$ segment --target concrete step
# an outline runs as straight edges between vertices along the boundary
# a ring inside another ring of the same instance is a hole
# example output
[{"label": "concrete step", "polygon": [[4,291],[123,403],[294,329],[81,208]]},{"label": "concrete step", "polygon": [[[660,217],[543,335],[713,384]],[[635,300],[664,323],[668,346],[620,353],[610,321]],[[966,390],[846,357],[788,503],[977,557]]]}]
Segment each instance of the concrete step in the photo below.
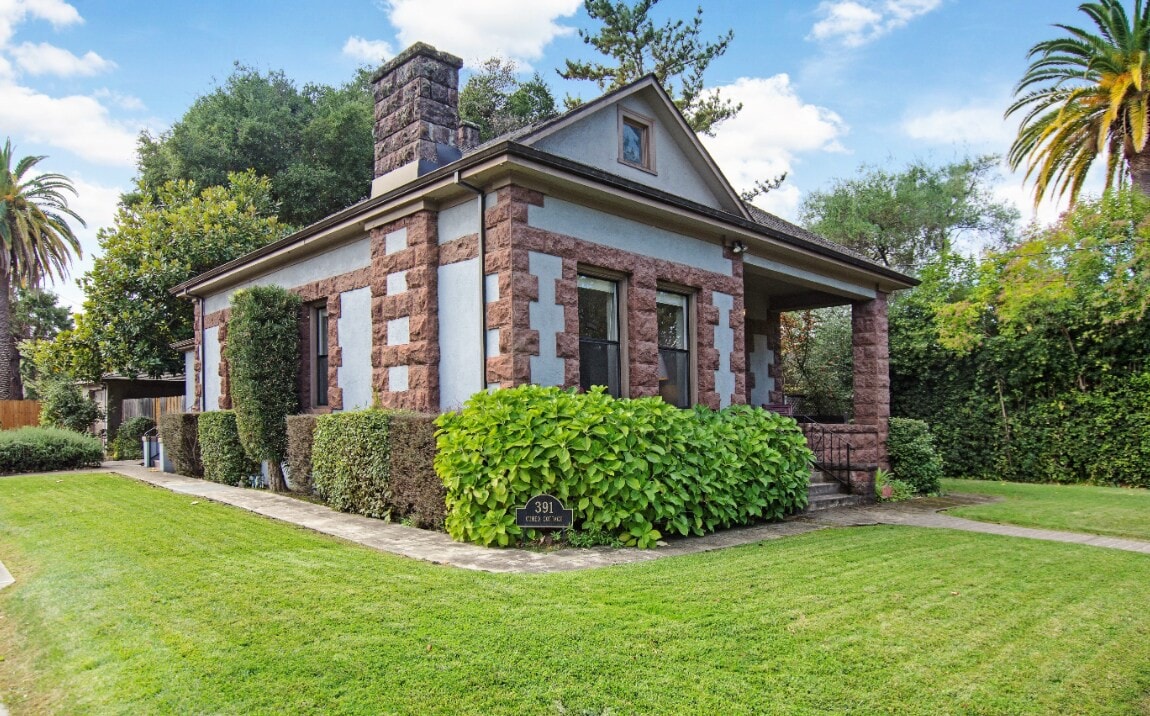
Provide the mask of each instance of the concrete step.
[{"label": "concrete step", "polygon": [[812,482],[809,487],[809,494],[811,497],[818,495],[849,494],[846,487],[836,481],[824,481],[822,482]]},{"label": "concrete step", "polygon": [[844,507],[850,507],[862,505],[865,502],[862,496],[845,494],[831,494],[827,495],[811,495],[805,512],[811,512]]}]

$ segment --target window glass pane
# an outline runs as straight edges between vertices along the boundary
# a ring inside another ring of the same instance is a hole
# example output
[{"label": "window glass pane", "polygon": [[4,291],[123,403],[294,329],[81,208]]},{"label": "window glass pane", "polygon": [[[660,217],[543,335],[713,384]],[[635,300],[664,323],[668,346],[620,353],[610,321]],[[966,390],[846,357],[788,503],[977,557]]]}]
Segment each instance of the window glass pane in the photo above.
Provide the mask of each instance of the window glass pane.
[{"label": "window glass pane", "polygon": [[644,144],[646,140],[646,128],[641,126],[624,120],[623,129],[623,157],[624,161],[636,164],[644,165]]},{"label": "window glass pane", "polygon": [[660,348],[674,348],[684,350],[688,349],[687,305],[688,296],[660,291],[657,294],[657,311],[659,342]]},{"label": "window glass pane", "polygon": [[585,391],[596,385],[606,386],[608,393],[616,398],[621,396],[619,356],[619,347],[617,343],[581,341],[580,346],[580,387]]},{"label": "window glass pane", "polygon": [[315,347],[316,352],[315,359],[315,406],[326,406],[328,402],[328,313],[326,307],[317,307],[315,311]]},{"label": "window glass pane", "polygon": [[316,311],[316,345],[318,355],[328,355],[328,313],[326,308],[318,308]]},{"label": "window glass pane", "polygon": [[690,406],[690,386],[689,382],[690,360],[689,352],[662,348],[659,352],[659,378],[660,394],[664,401],[675,406],[685,408]]},{"label": "window glass pane", "polygon": [[579,318],[581,338],[591,338],[601,340],[618,341],[617,284],[612,281],[583,276],[579,276]]}]

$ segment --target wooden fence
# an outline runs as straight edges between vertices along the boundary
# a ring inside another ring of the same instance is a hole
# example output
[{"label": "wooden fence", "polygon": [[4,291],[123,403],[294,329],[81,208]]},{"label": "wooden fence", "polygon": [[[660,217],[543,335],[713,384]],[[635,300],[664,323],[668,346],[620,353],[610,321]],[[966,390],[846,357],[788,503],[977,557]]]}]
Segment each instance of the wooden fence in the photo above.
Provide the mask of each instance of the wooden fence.
[{"label": "wooden fence", "polygon": [[121,422],[125,422],[133,417],[144,416],[156,421],[161,416],[166,414],[184,412],[184,395],[153,398],[123,399],[122,404]]},{"label": "wooden fence", "polygon": [[13,429],[21,427],[39,425],[40,405],[39,401],[29,400],[2,400],[0,404],[0,426],[4,429]]}]

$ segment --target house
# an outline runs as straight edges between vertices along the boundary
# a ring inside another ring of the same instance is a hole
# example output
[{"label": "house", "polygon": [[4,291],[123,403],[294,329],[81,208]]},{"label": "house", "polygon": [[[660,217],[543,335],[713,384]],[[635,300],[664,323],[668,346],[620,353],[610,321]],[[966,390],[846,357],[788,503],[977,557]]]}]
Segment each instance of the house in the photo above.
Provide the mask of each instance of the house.
[{"label": "house", "polygon": [[156,378],[135,377],[111,373],[103,375],[98,382],[85,383],[80,386],[82,391],[102,409],[105,418],[93,424],[92,430],[95,434],[104,436],[106,441],[113,438],[122,422],[139,414],[155,419],[158,411],[152,406],[158,404],[162,406],[171,405],[186,408],[185,389],[187,378],[182,375],[167,375]]},{"label": "house", "polygon": [[780,312],[849,303],[853,311],[855,425],[841,427],[855,446],[856,460],[883,465],[889,402],[887,368],[887,296],[915,281],[743,202],[656,81],[649,76],[557,117],[478,145],[476,128],[459,122],[457,92],[460,59],[419,42],[388,62],[375,75],[375,177],[369,199],[172,289],[195,302],[195,336],[187,357],[188,392],[200,411],[230,407],[228,371],[223,357],[231,294],[246,286],[275,283],[300,294],[307,308],[300,317],[300,392],[305,408],[315,412],[382,406],[435,412],[453,409],[479,390],[530,383],[573,387],[603,385],[618,396],[660,396],[677,405],[782,404],[779,351]]}]

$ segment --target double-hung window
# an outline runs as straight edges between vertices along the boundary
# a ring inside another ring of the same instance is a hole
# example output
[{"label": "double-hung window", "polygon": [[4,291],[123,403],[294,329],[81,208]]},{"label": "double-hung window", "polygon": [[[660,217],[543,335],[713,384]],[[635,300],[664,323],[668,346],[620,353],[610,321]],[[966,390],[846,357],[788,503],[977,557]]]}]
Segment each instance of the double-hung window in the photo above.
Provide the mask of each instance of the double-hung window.
[{"label": "double-hung window", "polygon": [[615,397],[621,397],[620,348],[619,285],[617,281],[585,275],[578,275],[578,307],[580,334],[580,387],[585,391],[596,385],[605,386],[609,394]]},{"label": "double-hung window", "polygon": [[656,296],[659,352],[659,382],[660,394],[665,401],[675,406],[685,408],[691,406],[691,387],[690,383],[691,367],[689,313],[689,296],[660,290]]},{"label": "double-hung window", "polygon": [[319,406],[328,406],[328,313],[326,305],[315,307],[313,318],[314,334],[313,338],[314,352],[314,371],[313,375],[314,387],[314,405]]}]

